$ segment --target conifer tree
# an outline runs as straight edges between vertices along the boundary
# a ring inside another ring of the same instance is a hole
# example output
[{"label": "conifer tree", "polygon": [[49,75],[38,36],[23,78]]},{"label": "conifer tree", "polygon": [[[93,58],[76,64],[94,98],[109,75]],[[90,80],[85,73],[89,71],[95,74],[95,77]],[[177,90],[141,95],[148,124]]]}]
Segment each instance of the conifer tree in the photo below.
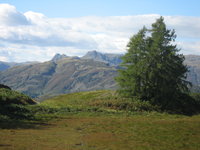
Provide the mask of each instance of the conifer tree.
[{"label": "conifer tree", "polygon": [[148,29],[144,27],[135,35],[131,38],[127,46],[127,53],[123,56],[122,69],[119,70],[119,75],[116,79],[120,87],[118,91],[122,95],[126,97],[137,97],[145,101],[149,101],[153,104],[160,105],[163,109],[167,109],[176,105],[180,100],[183,95],[187,95],[188,91],[188,86],[189,82],[186,81],[186,72],[188,71],[187,67],[183,63],[184,59],[184,55],[177,53],[180,51],[174,43],[176,36],[174,30],[170,30],[166,28],[166,24],[164,22],[164,18],[160,17],[156,22],[152,24],[152,28]]}]

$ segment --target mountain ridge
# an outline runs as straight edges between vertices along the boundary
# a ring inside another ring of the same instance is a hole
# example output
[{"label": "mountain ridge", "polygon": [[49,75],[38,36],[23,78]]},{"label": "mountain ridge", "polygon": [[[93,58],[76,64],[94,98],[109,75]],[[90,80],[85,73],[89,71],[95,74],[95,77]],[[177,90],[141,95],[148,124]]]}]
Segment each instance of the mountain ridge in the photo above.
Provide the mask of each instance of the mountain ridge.
[{"label": "mountain ridge", "polygon": [[102,62],[107,63],[112,66],[116,66],[120,64],[122,62],[121,57],[124,55],[120,54],[104,53],[100,53],[100,52],[93,50],[95,51],[89,51],[82,57],[80,58],[85,59],[93,59],[93,60]]},{"label": "mountain ridge", "polygon": [[[117,89],[117,84],[114,79],[117,75],[117,69],[120,63],[118,60],[123,55],[119,54],[103,54],[99,52],[95,51],[89,51],[85,56],[81,57],[77,57],[75,56],[71,57],[64,54],[56,54],[50,61],[33,63],[24,65],[17,65],[0,72],[0,80],[1,84],[5,84],[13,89],[24,93],[32,97],[43,97],[51,95],[57,95],[67,93],[105,89]],[[200,56],[194,55],[187,55],[184,63],[188,65],[189,70],[187,80],[193,83],[193,90],[200,91]],[[113,62],[113,58],[117,58],[115,62]]]},{"label": "mountain ridge", "polygon": [[15,62],[6,62],[0,61],[0,71],[3,71],[13,67],[18,66],[26,65],[40,63],[36,61],[32,61],[28,62],[30,61],[26,62],[19,63]]},{"label": "mountain ridge", "polygon": [[67,93],[92,90],[109,89],[115,89],[116,85],[113,78],[117,75],[117,71],[115,67],[111,67],[104,63],[96,61],[84,59],[77,59],[72,57],[65,57],[67,58],[62,58],[56,61],[57,62],[51,61],[47,61],[47,62],[28,65],[23,66],[19,66],[13,67],[4,71],[0,73],[0,79],[1,83],[9,86],[13,89],[20,91],[32,97],[37,97],[47,95],[55,95]]}]

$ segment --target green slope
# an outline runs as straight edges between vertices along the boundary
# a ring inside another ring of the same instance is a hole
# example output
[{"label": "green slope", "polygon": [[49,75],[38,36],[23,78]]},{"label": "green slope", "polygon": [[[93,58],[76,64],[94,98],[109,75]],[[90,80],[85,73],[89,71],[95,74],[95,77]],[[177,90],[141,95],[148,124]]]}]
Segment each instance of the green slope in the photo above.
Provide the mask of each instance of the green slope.
[{"label": "green slope", "polygon": [[30,112],[26,107],[26,106],[36,104],[36,101],[35,101],[28,96],[18,92],[12,90],[8,88],[0,88],[0,122],[5,121],[11,119],[27,119],[31,117]]},{"label": "green slope", "polygon": [[101,111],[149,111],[153,111],[158,110],[158,108],[154,106],[153,106],[147,102],[140,102],[136,97],[134,100],[120,97],[115,91],[109,90],[99,90],[95,91],[81,92],[76,93],[66,94],[57,96],[50,99],[46,100],[39,105],[42,105],[52,107],[67,107],[76,109],[77,108],[85,110],[90,109],[95,109]]}]

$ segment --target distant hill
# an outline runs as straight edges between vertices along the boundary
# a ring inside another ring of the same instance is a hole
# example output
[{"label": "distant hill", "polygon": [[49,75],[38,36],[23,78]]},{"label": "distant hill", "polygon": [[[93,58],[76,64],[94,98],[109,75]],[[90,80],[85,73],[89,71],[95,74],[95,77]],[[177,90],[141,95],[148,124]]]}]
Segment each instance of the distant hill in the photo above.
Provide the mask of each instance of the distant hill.
[{"label": "distant hill", "polygon": [[3,71],[15,66],[20,66],[22,65],[35,64],[39,62],[24,62],[20,63],[12,62],[4,62],[0,61],[0,71]]},{"label": "distant hill", "polygon": [[[10,68],[0,73],[0,83],[7,85],[13,89],[24,93],[32,97],[43,97],[62,94],[67,93],[83,91],[87,91],[103,89],[116,89],[117,85],[114,80],[114,77],[117,76],[117,70],[118,66],[121,62],[121,55],[117,54],[103,54],[99,52],[95,51],[89,51],[85,56],[81,57],[70,57],[65,55],[57,54],[49,61],[42,63],[33,63],[24,65],[17,65]],[[187,78],[188,80],[193,83],[193,91],[200,92],[200,56],[194,55],[185,55],[186,59],[184,63],[187,64],[190,71]]]},{"label": "distant hill", "polygon": [[17,63],[12,63],[4,62],[0,61],[0,71],[1,71],[5,70],[9,68],[17,65]]},{"label": "distant hill", "polygon": [[90,59],[78,59],[75,57],[64,57],[66,58],[61,58],[54,61],[49,61],[47,62],[28,65],[16,66],[6,70],[0,73],[0,79],[1,83],[9,86],[13,89],[20,91],[32,97],[35,97],[47,95],[56,95],[64,93],[68,93],[82,91],[86,91],[102,89],[116,89],[116,83],[114,82],[114,78],[117,74],[117,71],[115,67],[111,67],[106,64],[102,62],[95,61]]},{"label": "distant hill", "polygon": [[191,82],[193,85],[192,90],[195,92],[200,92],[200,56],[198,55],[186,55],[185,58],[185,63],[188,67],[189,71],[187,76],[187,80]]}]

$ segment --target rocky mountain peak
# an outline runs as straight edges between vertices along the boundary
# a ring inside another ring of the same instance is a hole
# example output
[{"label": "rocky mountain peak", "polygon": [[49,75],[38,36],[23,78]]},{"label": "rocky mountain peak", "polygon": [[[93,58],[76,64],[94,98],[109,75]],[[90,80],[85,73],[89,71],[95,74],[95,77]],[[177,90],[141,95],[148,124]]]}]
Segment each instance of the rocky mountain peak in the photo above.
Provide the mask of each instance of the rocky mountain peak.
[{"label": "rocky mountain peak", "polygon": [[122,62],[121,60],[121,56],[123,55],[119,54],[103,53],[99,52],[95,50],[93,51],[89,51],[87,54],[82,57],[82,59],[91,59],[95,61],[99,61],[102,62],[107,63],[112,66],[116,66],[120,64]]},{"label": "rocky mountain peak", "polygon": [[87,59],[87,58],[91,59],[91,58],[95,59],[96,58],[100,58],[104,56],[105,55],[101,53],[96,51],[97,50],[92,50],[94,51],[89,51],[86,53],[87,54],[82,57],[83,58]]},{"label": "rocky mountain peak", "polygon": [[59,53],[55,54],[55,55],[52,59],[51,61],[56,62],[61,59],[69,57],[67,55],[63,54],[57,54]]}]

